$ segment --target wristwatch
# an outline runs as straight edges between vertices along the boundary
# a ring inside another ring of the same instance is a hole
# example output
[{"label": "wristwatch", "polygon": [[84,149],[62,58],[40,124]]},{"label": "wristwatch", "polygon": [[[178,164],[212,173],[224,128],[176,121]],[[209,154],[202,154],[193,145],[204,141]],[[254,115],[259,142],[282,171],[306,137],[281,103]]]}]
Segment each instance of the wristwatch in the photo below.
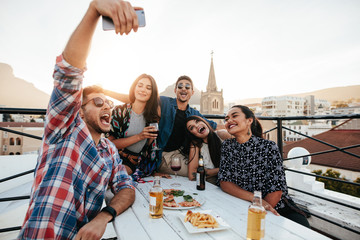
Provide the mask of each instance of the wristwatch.
[{"label": "wristwatch", "polygon": [[101,211],[101,212],[105,212],[109,213],[112,217],[112,218],[109,222],[115,221],[114,220],[117,215],[117,213],[115,209],[109,206],[104,207]]}]

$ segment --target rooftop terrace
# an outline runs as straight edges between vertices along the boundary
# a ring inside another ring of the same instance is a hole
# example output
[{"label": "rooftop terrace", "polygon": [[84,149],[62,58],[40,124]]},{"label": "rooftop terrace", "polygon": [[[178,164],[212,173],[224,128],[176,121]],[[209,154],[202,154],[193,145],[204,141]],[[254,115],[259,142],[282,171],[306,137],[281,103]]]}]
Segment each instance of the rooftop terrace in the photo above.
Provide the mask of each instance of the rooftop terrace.
[{"label": "rooftop terrace", "polygon": [[[317,230],[325,234],[334,239],[360,239],[360,199],[358,198],[324,189],[323,183],[316,181],[315,176],[305,166],[301,165],[286,168],[286,172],[287,180],[290,192],[296,202],[307,212],[311,215],[309,221],[313,229]],[[2,170],[0,173],[0,182],[1,186],[0,195],[0,239],[5,239],[14,238],[19,230],[22,223],[27,206],[33,177],[32,171],[36,162],[36,155],[21,155],[19,156],[4,156],[0,157],[0,166]],[[258,117],[262,120],[276,121],[277,128],[267,130],[266,132],[277,131],[278,146],[282,150],[288,151],[287,146],[283,147],[282,135],[283,121],[293,120],[316,119],[360,119],[360,114],[351,114],[353,115],[331,116],[297,117]],[[358,141],[357,145],[347,146],[342,144],[338,146],[337,143],[332,143],[330,149],[308,149],[310,153],[309,155],[296,156],[292,158],[284,158],[284,161],[292,161],[301,159],[315,155],[325,154],[331,156],[340,152],[343,153],[350,149],[358,149],[352,152],[354,158],[360,161],[359,150],[360,145]],[[0,108],[0,113],[21,114],[45,114],[45,109],[10,109]],[[331,139],[341,138],[335,133],[340,133],[340,130],[335,130],[330,134],[334,134]],[[221,119],[225,116],[209,115],[208,118]],[[6,127],[0,127],[0,131],[7,131]],[[359,188],[360,184],[349,183]],[[320,139],[318,142],[325,142]],[[329,142],[324,144],[329,146]]]}]

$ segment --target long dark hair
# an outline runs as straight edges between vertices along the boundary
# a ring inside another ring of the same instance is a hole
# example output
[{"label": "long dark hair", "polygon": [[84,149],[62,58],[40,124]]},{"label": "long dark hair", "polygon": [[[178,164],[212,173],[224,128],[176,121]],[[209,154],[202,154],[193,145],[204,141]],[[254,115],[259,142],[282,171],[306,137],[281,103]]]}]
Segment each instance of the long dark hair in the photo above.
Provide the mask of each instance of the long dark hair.
[{"label": "long dark hair", "polygon": [[[221,141],[220,139],[213,129],[206,120],[198,116],[194,115],[189,117],[188,117],[185,124],[191,120],[195,120],[202,121],[209,129],[209,134],[207,138],[208,142],[209,153],[210,153],[211,160],[216,168],[218,168],[220,164],[221,145]],[[186,143],[184,147],[184,152],[185,154],[189,155],[191,145],[195,147],[196,145],[200,150],[203,144],[203,139],[197,137],[190,133],[188,129],[186,127]],[[195,156],[188,156],[190,162]]]},{"label": "long dark hair", "polygon": [[160,118],[158,111],[159,101],[158,90],[156,82],[152,76],[147,74],[141,74],[133,83],[130,88],[129,93],[130,102],[134,104],[135,98],[135,88],[138,83],[140,79],[146,78],[150,80],[152,88],[152,92],[150,97],[146,104],[145,109],[143,114],[145,119],[147,123],[156,122],[158,122]]},{"label": "long dark hair", "polygon": [[240,108],[241,110],[245,115],[246,119],[252,118],[253,120],[252,124],[251,125],[251,130],[252,134],[258,137],[263,138],[263,130],[261,125],[257,118],[255,116],[253,112],[247,106],[241,105],[235,105],[230,108]]}]

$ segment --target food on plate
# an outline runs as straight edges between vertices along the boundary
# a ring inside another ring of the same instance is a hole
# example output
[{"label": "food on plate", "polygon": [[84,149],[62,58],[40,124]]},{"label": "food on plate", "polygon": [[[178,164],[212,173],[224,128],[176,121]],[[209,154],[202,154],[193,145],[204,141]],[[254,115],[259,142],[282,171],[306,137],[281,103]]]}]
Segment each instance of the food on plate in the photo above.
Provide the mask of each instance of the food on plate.
[{"label": "food on plate", "polygon": [[196,212],[193,213],[192,211],[188,210],[184,219],[184,222],[190,222],[194,227],[201,228],[217,228],[219,225],[215,218],[210,214],[208,214]]},{"label": "food on plate", "polygon": [[192,196],[190,195],[183,195],[184,200],[187,202],[192,202],[194,200]]},{"label": "food on plate", "polygon": [[199,202],[194,199],[191,200],[193,201],[184,201],[179,203],[180,206],[185,207],[191,207],[196,206],[200,207],[201,205]]},{"label": "food on plate", "polygon": [[[164,198],[165,197],[163,201],[164,206],[169,207],[198,207],[202,205],[190,195],[184,195],[185,191],[176,189],[165,189],[163,190],[164,194]],[[174,197],[178,197],[177,200],[178,201],[177,203]],[[184,198],[183,199],[183,201],[179,200],[180,197]]]},{"label": "food on plate", "polygon": [[170,195],[170,196],[164,199],[163,201],[163,205],[167,207],[178,207],[178,205],[175,200],[174,197],[175,196]]},{"label": "food on plate", "polygon": [[166,189],[162,190],[164,191],[164,196],[171,196],[171,195],[175,197],[183,196],[184,192],[183,190],[171,189]]}]

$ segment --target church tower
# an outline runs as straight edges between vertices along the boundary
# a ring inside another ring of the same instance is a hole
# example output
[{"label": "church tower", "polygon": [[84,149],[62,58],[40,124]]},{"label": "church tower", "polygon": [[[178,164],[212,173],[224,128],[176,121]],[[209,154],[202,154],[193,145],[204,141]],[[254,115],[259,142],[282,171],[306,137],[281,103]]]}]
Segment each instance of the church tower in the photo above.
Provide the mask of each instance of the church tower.
[{"label": "church tower", "polygon": [[220,90],[222,91],[217,91],[217,87],[214,68],[213,59],[213,52],[211,52],[211,61],[210,70],[206,92],[201,91],[200,108],[200,112],[203,114],[214,114],[223,115],[224,113],[224,104],[223,93],[223,89]]}]

